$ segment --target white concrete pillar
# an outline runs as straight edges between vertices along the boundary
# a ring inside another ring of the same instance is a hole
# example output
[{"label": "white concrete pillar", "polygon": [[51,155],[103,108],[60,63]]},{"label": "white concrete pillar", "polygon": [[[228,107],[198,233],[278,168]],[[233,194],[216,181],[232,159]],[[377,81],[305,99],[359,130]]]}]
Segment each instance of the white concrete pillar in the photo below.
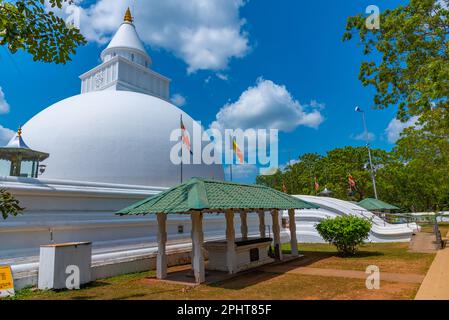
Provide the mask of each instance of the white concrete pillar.
[{"label": "white concrete pillar", "polygon": [[227,251],[227,265],[229,273],[232,274],[236,273],[236,247],[235,240],[234,217],[234,212],[232,211],[228,211],[225,213],[226,219],[226,229]]},{"label": "white concrete pillar", "polygon": [[201,283],[205,282],[205,267],[203,251],[203,245],[204,239],[202,222],[203,214],[199,212],[195,212],[191,214],[192,229],[191,233],[192,239],[192,265],[196,283]]},{"label": "white concrete pillar", "polygon": [[294,209],[290,209],[288,212],[289,216],[289,226],[291,238],[291,253],[293,256],[297,256],[299,255],[298,250],[298,244],[296,230],[296,226],[295,211]]},{"label": "white concrete pillar", "polygon": [[260,212],[258,213],[259,217],[259,225],[260,237],[262,238],[266,238],[266,233],[265,216],[265,212]]},{"label": "white concrete pillar", "polygon": [[282,260],[282,253],[280,233],[279,214],[279,210],[274,210],[271,212],[272,216],[272,226],[274,243],[274,247],[276,255],[277,260]]},{"label": "white concrete pillar", "polygon": [[248,237],[248,228],[247,217],[247,213],[240,213],[241,227],[241,234],[243,239],[247,239]]},{"label": "white concrete pillar", "polygon": [[158,251],[157,256],[156,275],[158,279],[165,279],[167,276],[167,263],[166,248],[167,236],[166,225],[167,215],[168,214],[164,213],[157,214],[158,228]]}]

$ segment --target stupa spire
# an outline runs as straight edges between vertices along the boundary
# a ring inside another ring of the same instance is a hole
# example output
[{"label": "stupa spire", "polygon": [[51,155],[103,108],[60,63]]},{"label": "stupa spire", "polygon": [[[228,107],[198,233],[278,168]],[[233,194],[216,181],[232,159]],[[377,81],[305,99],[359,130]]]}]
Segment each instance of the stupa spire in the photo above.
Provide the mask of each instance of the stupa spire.
[{"label": "stupa spire", "polygon": [[125,23],[131,23],[131,24],[133,23],[133,19],[130,8],[128,7],[125,13],[124,20]]},{"label": "stupa spire", "polygon": [[20,125],[17,131],[17,136],[20,138],[22,135],[22,128]]}]

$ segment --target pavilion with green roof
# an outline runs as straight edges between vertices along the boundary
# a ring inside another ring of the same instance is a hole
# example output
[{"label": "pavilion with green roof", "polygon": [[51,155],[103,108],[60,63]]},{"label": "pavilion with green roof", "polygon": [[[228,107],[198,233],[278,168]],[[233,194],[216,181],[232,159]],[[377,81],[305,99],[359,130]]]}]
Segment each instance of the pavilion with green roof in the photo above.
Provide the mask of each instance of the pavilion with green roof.
[{"label": "pavilion with green roof", "polygon": [[400,208],[380,200],[372,198],[366,198],[358,203],[358,205],[369,211],[384,211],[399,210]]},{"label": "pavilion with green roof", "polygon": [[166,228],[167,214],[190,214],[192,223],[192,264],[196,282],[201,283],[205,281],[205,265],[203,251],[203,229],[202,224],[203,214],[214,214],[224,213],[226,218],[226,270],[231,274],[237,272],[236,240],[234,226],[234,217],[236,213],[240,214],[242,239],[250,242],[258,239],[248,239],[247,214],[259,214],[259,223],[260,239],[266,241],[265,213],[270,211],[272,219],[274,248],[276,259],[282,260],[279,215],[279,210],[289,210],[289,224],[291,240],[292,255],[298,256],[298,250],[296,232],[295,209],[319,208],[317,206],[268,187],[259,185],[251,185],[197,178],[193,178],[186,182],[162,193],[134,204],[118,212],[119,215],[139,215],[156,214],[158,223],[157,278],[162,279],[167,278],[167,262],[166,251],[167,233]]}]

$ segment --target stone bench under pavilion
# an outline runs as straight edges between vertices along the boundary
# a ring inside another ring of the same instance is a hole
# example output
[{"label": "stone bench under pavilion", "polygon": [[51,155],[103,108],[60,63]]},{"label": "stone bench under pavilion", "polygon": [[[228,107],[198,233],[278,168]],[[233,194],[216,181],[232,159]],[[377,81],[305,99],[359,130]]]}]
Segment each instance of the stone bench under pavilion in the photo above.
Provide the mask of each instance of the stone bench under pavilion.
[{"label": "stone bench under pavilion", "polygon": [[[166,223],[168,214],[190,214],[192,223],[191,235],[192,239],[192,264],[196,283],[205,283],[205,263],[203,248],[209,251],[209,264],[213,270],[225,271],[231,274],[274,261],[266,255],[273,240],[275,260],[282,260],[279,213],[280,210],[289,210],[289,225],[291,237],[291,251],[293,256],[298,256],[298,249],[296,231],[295,210],[302,209],[318,208],[317,206],[265,186],[240,184],[229,182],[192,178],[187,182],[155,196],[139,202],[118,212],[119,215],[139,215],[156,214],[158,223],[157,279],[165,279],[167,275],[167,259],[166,252],[167,234]],[[226,239],[222,241],[215,241],[204,243],[204,239],[202,222],[204,214],[224,214],[226,218]],[[247,214],[258,214],[260,236],[255,238],[248,238]],[[272,219],[273,239],[266,237],[265,212],[270,212]],[[236,239],[234,225],[234,214],[240,214],[242,239]]]}]

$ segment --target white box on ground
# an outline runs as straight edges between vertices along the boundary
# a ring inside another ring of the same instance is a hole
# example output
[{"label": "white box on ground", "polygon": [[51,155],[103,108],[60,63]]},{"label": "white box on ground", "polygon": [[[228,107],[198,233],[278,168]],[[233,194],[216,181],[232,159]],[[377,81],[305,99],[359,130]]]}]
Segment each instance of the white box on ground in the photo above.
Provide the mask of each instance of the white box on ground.
[{"label": "white box on ground", "polygon": [[92,246],[91,242],[81,242],[77,243],[71,243],[48,245],[40,246],[39,276],[38,274],[38,288],[42,290],[51,289],[78,289],[80,284],[81,285],[91,282],[91,272]]}]

